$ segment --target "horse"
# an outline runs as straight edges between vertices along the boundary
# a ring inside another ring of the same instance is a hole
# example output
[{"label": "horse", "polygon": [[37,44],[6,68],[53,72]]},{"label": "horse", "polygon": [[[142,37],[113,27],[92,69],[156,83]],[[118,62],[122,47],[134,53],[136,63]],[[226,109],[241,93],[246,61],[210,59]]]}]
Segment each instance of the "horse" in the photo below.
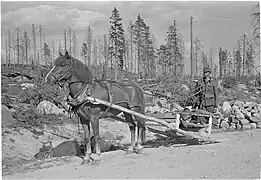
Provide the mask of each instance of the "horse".
[{"label": "horse", "polygon": [[[96,80],[87,66],[79,60],[73,57],[66,51],[64,55],[59,52],[59,57],[54,60],[54,65],[52,68],[47,74],[45,78],[45,82],[51,84],[60,83],[67,83],[69,88],[69,95],[73,98],[77,97],[84,87],[88,86],[89,96],[113,103],[136,112],[143,114],[145,114],[145,99],[143,91],[139,85],[135,82],[130,80],[125,80],[120,82],[105,80]],[[84,132],[86,145],[85,156],[81,164],[99,164],[101,160],[100,140],[99,129],[99,120],[101,117],[101,113],[103,118],[110,117],[114,117],[122,112],[101,104],[86,101],[81,104],[74,106],[75,111],[80,119]],[[145,140],[145,120],[139,117],[135,117],[130,114],[123,112],[125,118],[125,122],[129,124],[129,128],[131,133],[131,145],[126,149],[126,154],[133,153],[142,153]],[[92,153],[91,146],[90,123],[92,127],[95,144],[95,153]],[[137,143],[135,139],[136,129],[135,119],[137,123]]]}]

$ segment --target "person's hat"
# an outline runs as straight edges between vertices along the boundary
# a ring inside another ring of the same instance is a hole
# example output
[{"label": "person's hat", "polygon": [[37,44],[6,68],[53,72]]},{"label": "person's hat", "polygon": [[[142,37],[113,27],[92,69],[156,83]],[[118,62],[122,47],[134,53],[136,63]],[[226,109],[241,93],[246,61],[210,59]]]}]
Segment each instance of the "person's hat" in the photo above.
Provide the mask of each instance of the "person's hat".
[{"label": "person's hat", "polygon": [[209,67],[204,67],[203,72],[204,73],[208,72],[211,73],[211,68]]}]

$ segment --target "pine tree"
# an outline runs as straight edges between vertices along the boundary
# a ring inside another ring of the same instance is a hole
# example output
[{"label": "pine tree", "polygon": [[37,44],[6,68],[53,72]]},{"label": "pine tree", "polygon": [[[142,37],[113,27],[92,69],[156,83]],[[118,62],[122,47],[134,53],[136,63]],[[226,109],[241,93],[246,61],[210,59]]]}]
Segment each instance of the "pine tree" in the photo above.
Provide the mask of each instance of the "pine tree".
[{"label": "pine tree", "polygon": [[150,32],[150,28],[148,25],[145,30],[144,37],[144,54],[145,58],[143,59],[145,59],[144,64],[145,69],[147,69],[147,72],[146,72],[149,77],[151,77],[151,73],[155,66],[155,51],[154,49],[152,40]]},{"label": "pine tree", "polygon": [[88,67],[91,67],[92,59],[91,61],[92,49],[92,35],[93,37],[92,33],[92,29],[90,25],[89,24],[87,31],[87,48],[88,54],[87,52],[88,56]]},{"label": "pine tree", "polygon": [[170,69],[169,70],[172,75],[173,71],[173,68],[170,68],[174,66],[174,75],[176,75],[177,71],[177,65],[179,61],[180,63],[181,57],[181,53],[182,41],[180,33],[178,31],[176,24],[176,20],[174,20],[174,23],[170,25],[167,32],[167,36],[166,41],[167,41],[166,46],[168,50],[168,64]]},{"label": "pine tree", "polygon": [[193,52],[195,60],[196,69],[196,73],[197,73],[199,69],[199,65],[200,66],[198,62],[199,62],[199,56],[201,52],[202,49],[204,48],[199,38],[197,37],[196,36],[193,43],[194,45]]},{"label": "pine tree", "polygon": [[24,46],[25,56],[26,64],[28,64],[28,54],[30,47],[31,49],[31,45],[30,42],[31,42],[28,36],[28,35],[27,31],[24,31],[24,38],[23,42]]},{"label": "pine tree", "polygon": [[141,74],[140,69],[140,65],[143,60],[142,57],[142,53],[144,46],[144,36],[146,28],[146,25],[144,21],[139,14],[137,17],[137,19],[134,25],[133,34],[133,40],[137,47],[137,52],[138,60],[137,65],[138,77],[139,79]]},{"label": "pine tree", "polygon": [[241,72],[242,60],[240,52],[240,50],[237,50],[236,53],[236,76],[239,80],[241,76]]},{"label": "pine tree", "polygon": [[122,19],[120,16],[119,12],[115,6],[110,17],[110,25],[111,23],[109,38],[110,49],[111,57],[113,57],[115,62],[115,80],[117,80],[118,67],[121,70],[123,70],[124,64],[125,48],[124,41],[125,43],[124,36],[124,31],[122,23]]},{"label": "pine tree", "polygon": [[246,74],[251,75],[253,74],[254,64],[255,63],[254,60],[254,50],[252,44],[250,44],[247,50],[246,55],[246,65],[247,71],[248,73]]},{"label": "pine tree", "polygon": [[86,65],[87,63],[88,48],[87,43],[84,42],[82,48],[81,52],[81,56],[84,57],[84,61]]},{"label": "pine tree", "polygon": [[48,64],[48,60],[50,59],[51,55],[51,49],[50,51],[49,47],[47,43],[44,43],[43,51],[45,59],[45,63],[46,67]]}]

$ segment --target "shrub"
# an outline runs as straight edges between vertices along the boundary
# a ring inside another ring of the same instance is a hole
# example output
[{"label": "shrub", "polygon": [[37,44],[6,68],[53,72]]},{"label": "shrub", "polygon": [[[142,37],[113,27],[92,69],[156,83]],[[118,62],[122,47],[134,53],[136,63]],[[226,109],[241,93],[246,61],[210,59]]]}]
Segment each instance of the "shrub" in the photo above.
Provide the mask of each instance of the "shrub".
[{"label": "shrub", "polygon": [[223,80],[223,84],[222,82],[223,86],[223,87],[227,88],[231,88],[235,87],[236,83],[236,78],[232,76],[228,76],[229,77],[225,77]]}]

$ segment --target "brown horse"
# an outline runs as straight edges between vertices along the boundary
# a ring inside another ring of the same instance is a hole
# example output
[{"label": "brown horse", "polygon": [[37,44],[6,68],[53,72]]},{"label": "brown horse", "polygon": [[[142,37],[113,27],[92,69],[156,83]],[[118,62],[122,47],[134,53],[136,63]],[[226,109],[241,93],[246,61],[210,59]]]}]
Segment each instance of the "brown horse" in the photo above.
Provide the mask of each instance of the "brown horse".
[{"label": "brown horse", "polygon": [[[112,81],[101,81],[95,80],[91,72],[87,66],[77,59],[70,56],[66,50],[65,56],[60,53],[60,55],[54,62],[54,66],[48,73],[45,78],[45,81],[49,83],[59,83],[64,82],[68,83],[71,97],[73,98],[79,95],[79,93],[85,85],[88,85],[88,91],[90,96],[116,104],[139,113],[145,114],[145,98],[142,90],[138,84],[130,80],[118,82]],[[74,108],[79,116],[84,132],[86,140],[86,154],[82,164],[87,164],[92,161],[93,165],[100,163],[100,153],[101,155],[99,140],[100,142],[99,129],[99,119],[102,117],[114,117],[120,113],[122,113],[119,110],[113,109],[104,105],[85,101],[79,105],[75,105]],[[142,145],[145,140],[145,122],[143,118],[135,117],[127,113],[124,113],[125,119],[129,126],[131,133],[131,144],[126,153],[141,153],[143,148]],[[90,124],[91,122],[95,142],[96,158],[91,157],[92,153],[91,148]],[[135,142],[136,125],[134,119],[137,121],[138,132],[137,145]]]}]

